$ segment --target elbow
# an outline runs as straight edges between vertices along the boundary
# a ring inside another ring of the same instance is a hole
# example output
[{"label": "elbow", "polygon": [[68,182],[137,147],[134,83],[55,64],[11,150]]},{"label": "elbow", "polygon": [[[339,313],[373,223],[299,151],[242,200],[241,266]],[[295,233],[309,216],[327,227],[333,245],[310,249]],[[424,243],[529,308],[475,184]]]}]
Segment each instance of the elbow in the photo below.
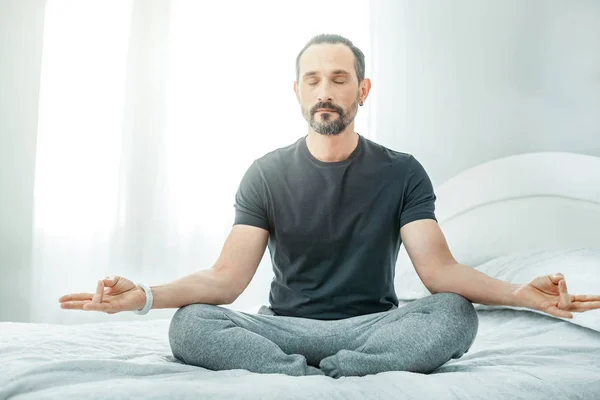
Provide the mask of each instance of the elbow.
[{"label": "elbow", "polygon": [[224,305],[229,305],[237,300],[241,293],[227,281],[225,281],[220,284],[218,288],[214,294],[218,303]]},{"label": "elbow", "polygon": [[231,304],[237,300],[241,293],[239,286],[236,281],[228,272],[228,270],[214,267],[210,270],[212,276],[214,288],[212,292],[215,301],[222,305],[227,305]]},{"label": "elbow", "polygon": [[456,275],[456,272],[452,270],[453,266],[457,263],[447,263],[445,264],[436,264],[435,266],[431,266],[426,269],[421,269],[421,273],[417,272],[423,284],[431,294],[433,294],[451,291],[448,287],[449,282],[452,281],[452,277]]},{"label": "elbow", "polygon": [[224,296],[221,302],[221,304],[225,305],[229,305],[233,303],[238,299],[239,295],[240,294],[230,294]]},{"label": "elbow", "polygon": [[424,284],[426,288],[432,295],[440,292],[435,286],[430,284],[425,284],[424,282]]},{"label": "elbow", "polygon": [[433,277],[426,276],[421,278],[421,280],[426,289],[433,295],[434,294],[444,291],[440,289],[439,284],[440,279],[433,278]]},{"label": "elbow", "polygon": [[434,294],[439,293],[439,291],[429,286],[426,286],[427,290],[433,295]]},{"label": "elbow", "polygon": [[235,282],[226,279],[224,280],[220,290],[222,304],[228,305],[234,303],[239,297],[243,291],[238,289],[240,288],[235,285]]}]

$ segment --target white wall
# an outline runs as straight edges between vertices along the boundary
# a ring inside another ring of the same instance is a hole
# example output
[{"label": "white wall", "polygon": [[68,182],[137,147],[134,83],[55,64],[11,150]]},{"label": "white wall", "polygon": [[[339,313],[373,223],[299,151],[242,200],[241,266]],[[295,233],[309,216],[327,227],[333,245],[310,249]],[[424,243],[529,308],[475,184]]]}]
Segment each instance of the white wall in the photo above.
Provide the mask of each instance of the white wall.
[{"label": "white wall", "polygon": [[28,321],[29,312],[31,245],[33,183],[37,121],[37,102],[39,91],[44,10],[44,0],[0,0],[0,321]]},{"label": "white wall", "polygon": [[[491,159],[524,152],[551,150],[571,151],[600,156],[600,23],[600,0],[487,0],[421,0],[417,1],[373,0],[372,7],[373,48],[369,55],[373,82],[372,101],[375,140],[392,148],[412,153],[422,161],[436,185],[467,168]],[[0,320],[28,321],[29,278],[31,250],[32,203],[37,116],[44,10],[44,0],[0,0]],[[272,273],[262,268],[264,275]]]},{"label": "white wall", "polygon": [[372,2],[373,48],[373,87],[370,99],[374,104],[375,140],[389,147],[414,154],[425,166],[435,185],[470,167],[495,158],[532,151],[568,151],[600,156],[600,17],[600,0],[504,0],[500,1],[462,0],[422,0],[416,1],[376,0]]}]

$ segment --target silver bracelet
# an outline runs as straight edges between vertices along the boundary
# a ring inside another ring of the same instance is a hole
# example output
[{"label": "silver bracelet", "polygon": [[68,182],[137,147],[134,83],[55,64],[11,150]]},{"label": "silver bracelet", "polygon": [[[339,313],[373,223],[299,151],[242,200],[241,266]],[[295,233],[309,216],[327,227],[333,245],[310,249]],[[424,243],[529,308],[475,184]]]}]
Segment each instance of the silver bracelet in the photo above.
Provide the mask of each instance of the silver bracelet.
[{"label": "silver bracelet", "polygon": [[143,289],[146,295],[146,302],[143,308],[139,310],[134,310],[133,313],[139,315],[144,315],[148,313],[152,307],[153,299],[152,292],[150,288],[146,285],[142,283],[137,283],[137,285]]}]

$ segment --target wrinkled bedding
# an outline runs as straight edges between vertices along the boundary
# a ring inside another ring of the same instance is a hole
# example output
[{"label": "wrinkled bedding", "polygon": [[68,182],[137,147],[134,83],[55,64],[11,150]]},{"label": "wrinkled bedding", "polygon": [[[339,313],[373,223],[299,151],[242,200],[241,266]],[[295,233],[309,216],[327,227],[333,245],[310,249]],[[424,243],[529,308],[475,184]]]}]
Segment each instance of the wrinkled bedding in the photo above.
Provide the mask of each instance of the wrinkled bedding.
[{"label": "wrinkled bedding", "polygon": [[63,399],[67,398],[104,399],[166,399],[449,399],[600,399],[600,332],[565,320],[523,310],[505,309],[477,310],[480,320],[478,335],[471,349],[459,359],[453,359],[429,375],[395,371],[362,377],[345,377],[337,379],[321,376],[294,377],[278,374],[256,374],[243,370],[213,371],[180,363],[171,354],[168,341],[169,319],[62,325],[0,322],[0,399]]}]

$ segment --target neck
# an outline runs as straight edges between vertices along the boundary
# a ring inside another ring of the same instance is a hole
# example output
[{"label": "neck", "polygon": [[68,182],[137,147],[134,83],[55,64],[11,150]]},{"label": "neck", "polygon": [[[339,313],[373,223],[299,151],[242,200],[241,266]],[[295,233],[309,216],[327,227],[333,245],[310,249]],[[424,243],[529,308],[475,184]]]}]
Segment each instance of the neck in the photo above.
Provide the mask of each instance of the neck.
[{"label": "neck", "polygon": [[324,162],[339,162],[347,159],[356,148],[358,144],[359,136],[355,131],[352,123],[343,132],[338,135],[332,136],[319,134],[310,129],[306,141],[307,146],[311,154],[318,160]]}]

